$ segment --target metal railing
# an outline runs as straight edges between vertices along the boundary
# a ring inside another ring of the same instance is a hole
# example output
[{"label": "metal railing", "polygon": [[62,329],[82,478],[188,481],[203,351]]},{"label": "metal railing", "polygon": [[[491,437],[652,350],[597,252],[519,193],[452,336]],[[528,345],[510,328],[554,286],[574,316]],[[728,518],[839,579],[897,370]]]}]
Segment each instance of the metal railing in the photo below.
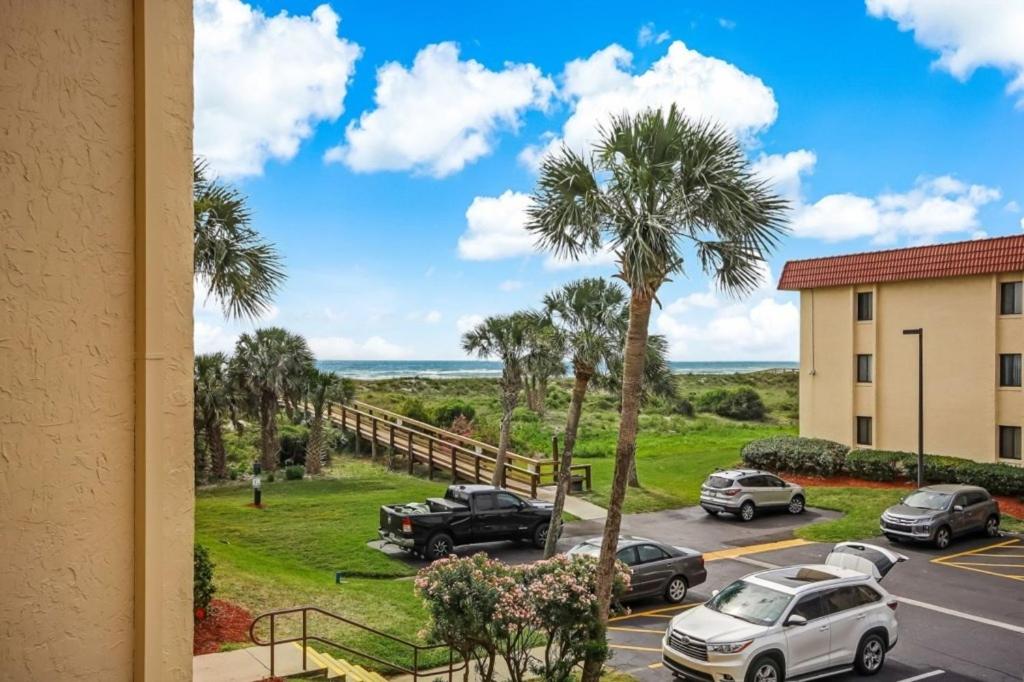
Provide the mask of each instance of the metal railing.
[{"label": "metal railing", "polygon": [[[468,663],[460,661],[457,667],[452,649],[445,644],[423,645],[408,641],[354,621],[345,617],[315,606],[303,606],[271,611],[258,615],[251,624],[249,630],[249,638],[256,646],[270,646],[270,677],[276,677],[276,645],[301,642],[302,654],[302,671],[308,671],[307,650],[308,642],[317,642],[344,652],[376,663],[389,671],[410,675],[415,682],[424,677],[435,679],[444,675],[451,682],[455,673],[463,670]],[[319,635],[309,634],[309,617],[310,613],[322,615],[362,631],[387,640],[390,644],[402,648],[411,653],[412,667],[381,658],[373,654],[359,650]],[[282,638],[277,637],[277,621],[280,617],[301,614],[301,635]],[[430,651],[448,650],[448,667],[439,669],[436,665],[426,670],[420,670],[421,657]],[[256,633],[257,624],[265,620],[269,620],[269,640],[261,640]]]}]

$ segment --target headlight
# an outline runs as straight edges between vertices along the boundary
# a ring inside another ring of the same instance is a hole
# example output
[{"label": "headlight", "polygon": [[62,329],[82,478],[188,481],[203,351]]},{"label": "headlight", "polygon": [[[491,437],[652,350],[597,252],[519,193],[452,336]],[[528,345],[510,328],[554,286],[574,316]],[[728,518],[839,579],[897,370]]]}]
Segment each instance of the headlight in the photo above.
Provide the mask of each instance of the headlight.
[{"label": "headlight", "polygon": [[726,643],[708,643],[707,646],[708,651],[711,652],[726,654],[733,654],[742,651],[751,644],[753,640],[747,640],[745,641]]},{"label": "headlight", "polygon": [[923,523],[919,523],[914,526],[916,531],[926,531],[930,530],[931,526],[931,522],[927,522]]}]

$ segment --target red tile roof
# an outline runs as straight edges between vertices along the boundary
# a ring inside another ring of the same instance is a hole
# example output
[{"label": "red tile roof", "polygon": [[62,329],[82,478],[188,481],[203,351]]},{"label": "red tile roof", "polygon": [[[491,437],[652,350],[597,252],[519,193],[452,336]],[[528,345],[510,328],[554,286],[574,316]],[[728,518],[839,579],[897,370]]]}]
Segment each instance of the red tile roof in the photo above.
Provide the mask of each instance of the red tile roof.
[{"label": "red tile roof", "polygon": [[785,264],[778,285],[779,290],[790,290],[934,278],[1024,271],[1024,235],[1012,236],[854,254],[790,261]]}]

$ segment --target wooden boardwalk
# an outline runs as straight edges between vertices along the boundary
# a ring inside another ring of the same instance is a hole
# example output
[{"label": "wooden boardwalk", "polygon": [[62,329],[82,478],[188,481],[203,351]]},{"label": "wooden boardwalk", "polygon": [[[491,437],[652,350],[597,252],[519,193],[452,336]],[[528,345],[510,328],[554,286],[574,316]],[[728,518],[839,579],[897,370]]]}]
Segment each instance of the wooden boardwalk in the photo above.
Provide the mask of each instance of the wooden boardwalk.
[{"label": "wooden boardwalk", "polygon": [[[424,465],[431,480],[437,470],[445,472],[455,480],[476,483],[490,483],[495,467],[497,448],[489,444],[436,427],[366,403],[357,401],[350,405],[331,406],[326,416],[336,426],[357,436],[356,446],[359,447],[359,439],[369,442],[373,448],[385,447],[404,456],[409,473],[413,472],[415,464]],[[554,484],[558,467],[557,460],[525,456],[509,451],[503,473],[503,487],[535,498],[539,487]],[[592,487],[590,465],[573,465],[572,474],[580,477],[586,491]]]}]

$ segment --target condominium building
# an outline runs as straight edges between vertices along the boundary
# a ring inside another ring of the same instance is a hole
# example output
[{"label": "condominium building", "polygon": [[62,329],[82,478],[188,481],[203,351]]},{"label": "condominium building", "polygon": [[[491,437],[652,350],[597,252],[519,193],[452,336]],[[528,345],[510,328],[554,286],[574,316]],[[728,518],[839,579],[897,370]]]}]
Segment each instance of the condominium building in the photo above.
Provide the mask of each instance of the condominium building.
[{"label": "condominium building", "polygon": [[978,461],[1020,464],[1024,405],[1021,362],[1024,351],[1024,309],[1021,304],[1024,275],[1024,235],[786,262],[778,289],[800,291],[800,432],[803,436],[824,438],[855,446],[898,451],[917,451],[919,406],[923,408],[924,450],[929,453],[963,457]]}]

